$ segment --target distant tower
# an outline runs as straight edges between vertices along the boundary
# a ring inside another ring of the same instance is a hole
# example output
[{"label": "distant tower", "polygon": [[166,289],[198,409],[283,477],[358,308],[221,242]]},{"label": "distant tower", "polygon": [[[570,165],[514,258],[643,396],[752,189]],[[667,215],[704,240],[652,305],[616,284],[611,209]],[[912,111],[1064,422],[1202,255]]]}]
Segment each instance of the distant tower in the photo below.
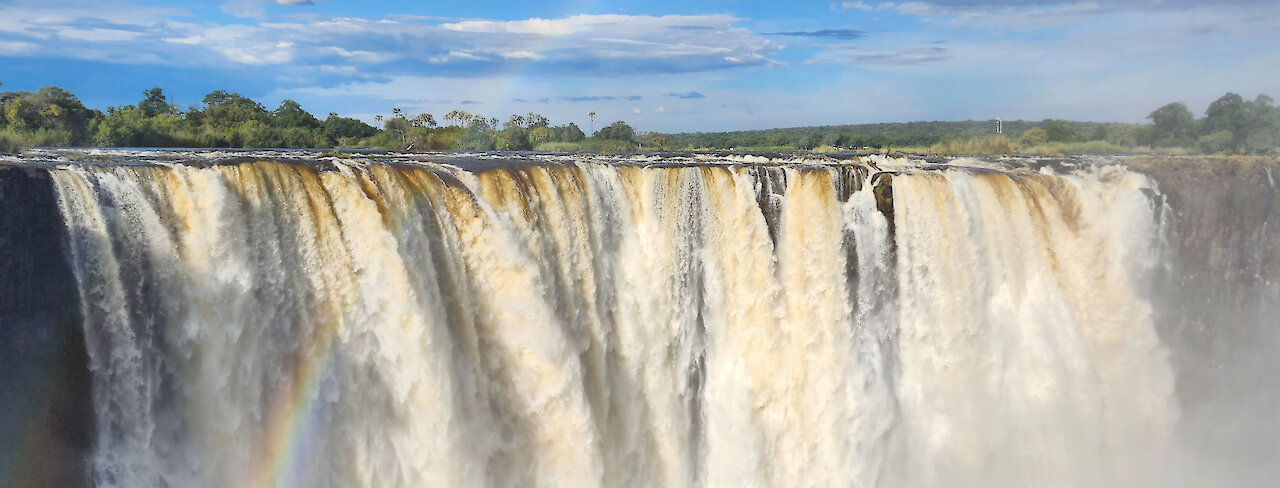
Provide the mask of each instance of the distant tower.
[{"label": "distant tower", "polygon": [[996,131],[997,134],[1002,134],[1002,120],[999,118],[997,118]]}]

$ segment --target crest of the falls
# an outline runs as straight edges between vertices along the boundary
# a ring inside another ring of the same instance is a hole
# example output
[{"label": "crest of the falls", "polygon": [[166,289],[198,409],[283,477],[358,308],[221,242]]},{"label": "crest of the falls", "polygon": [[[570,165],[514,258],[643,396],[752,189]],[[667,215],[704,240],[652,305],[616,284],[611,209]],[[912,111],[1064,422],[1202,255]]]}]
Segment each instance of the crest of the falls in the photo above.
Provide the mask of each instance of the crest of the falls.
[{"label": "crest of the falls", "polygon": [[407,486],[1091,486],[1131,483],[1169,441],[1178,413],[1171,366],[1151,318],[1151,271],[1161,264],[1162,204],[1150,179],[1114,166],[1062,170],[897,167],[883,173],[875,165],[715,161],[675,166],[586,160],[469,171],[442,164],[248,162],[216,165],[68,165],[52,170],[83,305],[98,425],[92,477],[99,486]]}]

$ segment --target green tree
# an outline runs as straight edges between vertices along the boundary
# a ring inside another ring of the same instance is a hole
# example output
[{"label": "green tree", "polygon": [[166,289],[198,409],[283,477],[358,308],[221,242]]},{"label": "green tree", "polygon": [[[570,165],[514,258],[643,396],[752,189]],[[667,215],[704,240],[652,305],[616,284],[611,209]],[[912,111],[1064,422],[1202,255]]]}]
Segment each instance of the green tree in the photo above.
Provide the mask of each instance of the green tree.
[{"label": "green tree", "polygon": [[559,139],[564,142],[582,142],[586,137],[585,133],[574,123],[569,123],[564,127],[563,136]]},{"label": "green tree", "polygon": [[433,115],[429,113],[423,113],[416,116],[411,120],[414,127],[436,128],[437,123]]},{"label": "green tree", "polygon": [[1263,153],[1280,147],[1280,108],[1273,106],[1274,100],[1268,95],[1260,94],[1252,101],[1246,103],[1243,111],[1244,127],[1244,135],[1238,139],[1238,143],[1244,151],[1251,153]]},{"label": "green tree", "polygon": [[545,127],[549,126],[549,119],[539,114],[530,112],[524,117],[527,127],[531,129],[539,127]]},{"label": "green tree", "polygon": [[1280,141],[1280,115],[1272,104],[1275,100],[1264,94],[1258,95],[1253,101],[1245,101],[1239,94],[1227,93],[1210,104],[1206,111],[1202,126],[1204,136],[1198,142],[1202,150],[1222,152],[1251,153],[1262,153],[1275,148]]},{"label": "green tree", "polygon": [[529,131],[528,137],[530,144],[536,147],[539,144],[547,142],[551,139],[553,133],[551,129],[544,125],[540,125]]},{"label": "green tree", "polygon": [[524,150],[532,148],[525,125],[526,118],[519,115],[511,115],[501,130],[494,138],[495,147],[500,150]]},{"label": "green tree", "polygon": [[178,113],[178,108],[168,102],[161,88],[156,87],[151,89],[144,91],[144,99],[138,103],[138,107],[146,117],[153,117],[159,115],[170,115]]},{"label": "green tree", "polygon": [[1107,129],[1106,141],[1124,147],[1130,147],[1138,145],[1138,139],[1140,127],[1128,124],[1114,126]]},{"label": "green tree", "polygon": [[1108,138],[1109,130],[1107,126],[1099,124],[1093,130],[1089,137],[1089,140],[1094,141],[1106,141]]},{"label": "green tree", "polygon": [[401,113],[396,116],[386,120],[383,126],[385,132],[395,139],[399,140],[401,148],[409,148],[408,134],[412,124]]},{"label": "green tree", "polygon": [[641,138],[641,143],[643,147],[653,150],[661,150],[668,140],[661,134],[657,132],[651,131],[645,133]]},{"label": "green tree", "polygon": [[1193,136],[1195,125],[1194,115],[1188,110],[1185,104],[1177,102],[1164,105],[1147,116],[1153,123],[1152,144],[1162,146],[1188,145]]},{"label": "green tree", "polygon": [[496,119],[492,120],[480,115],[473,115],[468,122],[467,127],[469,129],[477,131],[489,131],[494,129],[496,125]]},{"label": "green tree", "polygon": [[840,139],[840,134],[833,132],[831,132],[824,135],[821,140],[821,145],[826,146],[830,146],[834,147],[839,145]]},{"label": "green tree", "polygon": [[322,124],[322,130],[324,135],[339,145],[351,145],[360,139],[370,137],[377,133],[377,129],[357,119],[339,116],[335,113],[330,113],[326,119]]},{"label": "green tree", "polygon": [[464,111],[458,110],[454,110],[446,114],[444,118],[446,122],[450,123],[451,125],[458,126],[462,125],[468,122],[472,119],[472,115]]},{"label": "green tree", "polygon": [[1227,93],[1210,104],[1206,110],[1202,133],[1208,134],[1223,131],[1236,135],[1240,134],[1245,123],[1244,117],[1245,103],[1242,97],[1235,93]]},{"label": "green tree", "polygon": [[[467,128],[455,144],[458,149],[471,150],[490,150],[495,149],[494,138],[490,136],[491,130],[488,129],[487,122],[483,117],[473,117],[472,122],[472,126]],[[482,126],[480,122],[484,122]]]},{"label": "green tree", "polygon": [[1023,132],[1019,139],[1019,144],[1024,147],[1029,147],[1047,143],[1049,139],[1047,131],[1039,127],[1032,127]]},{"label": "green tree", "polygon": [[529,138],[524,128],[515,126],[505,128],[494,135],[494,147],[499,150],[526,150],[532,148]]},{"label": "green tree", "polygon": [[1230,152],[1235,146],[1235,137],[1233,133],[1227,130],[1220,130],[1200,137],[1197,142],[1197,146],[1203,151],[1208,152]]},{"label": "green tree", "polygon": [[1047,140],[1053,142],[1075,142],[1078,138],[1078,133],[1074,124],[1065,120],[1047,120],[1045,129]]},{"label": "green tree", "polygon": [[594,137],[606,140],[633,141],[635,134],[634,129],[622,121],[616,121],[597,132]]},{"label": "green tree", "polygon": [[280,128],[300,128],[317,129],[321,127],[321,123],[318,119],[308,112],[302,109],[299,103],[293,100],[284,99],[278,108],[271,112],[271,125]]},{"label": "green tree", "polygon": [[226,129],[252,121],[266,124],[269,120],[269,113],[261,104],[249,98],[233,93],[220,90],[207,94],[202,101],[205,106],[203,113],[203,124],[219,128]]},{"label": "green tree", "polygon": [[88,137],[88,129],[91,123],[100,113],[86,108],[72,93],[55,86],[43,86],[35,92],[7,92],[0,95],[0,126],[14,135],[33,145],[57,146],[78,145],[84,143]]}]

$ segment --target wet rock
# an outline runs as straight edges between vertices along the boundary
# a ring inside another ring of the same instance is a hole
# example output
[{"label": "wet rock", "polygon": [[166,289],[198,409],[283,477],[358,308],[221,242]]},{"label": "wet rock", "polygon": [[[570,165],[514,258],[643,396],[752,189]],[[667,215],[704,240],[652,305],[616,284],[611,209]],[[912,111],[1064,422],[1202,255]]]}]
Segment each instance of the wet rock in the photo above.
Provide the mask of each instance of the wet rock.
[{"label": "wet rock", "polygon": [[65,257],[65,231],[60,218],[53,186],[45,169],[0,164],[0,486],[27,487],[87,486],[86,461],[93,439],[91,385],[74,276]]}]

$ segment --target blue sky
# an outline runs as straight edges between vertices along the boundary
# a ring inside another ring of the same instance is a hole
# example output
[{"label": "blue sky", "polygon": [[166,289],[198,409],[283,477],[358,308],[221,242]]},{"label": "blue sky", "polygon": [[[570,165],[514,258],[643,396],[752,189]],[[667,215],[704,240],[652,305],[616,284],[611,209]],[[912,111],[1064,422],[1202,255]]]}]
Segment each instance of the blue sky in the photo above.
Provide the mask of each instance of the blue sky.
[{"label": "blue sky", "polygon": [[488,1],[193,0],[0,0],[0,90],[31,90],[49,83],[70,89],[93,108],[135,103],[147,87],[160,86],[180,105],[196,104],[210,90],[225,89],[258,99],[271,108],[288,97],[322,118],[329,111],[370,120],[395,108],[438,115],[457,109],[505,119],[511,113],[539,112],[554,121],[589,125],[585,113],[598,112],[597,125],[622,119],[645,131],[723,130],[890,121],[1043,118],[1136,122],[1165,102],[1182,101],[1198,112],[1228,90],[1251,98],[1261,92],[1280,97],[1280,1],[1096,0],[1073,2],[1046,0],[806,1]]}]

